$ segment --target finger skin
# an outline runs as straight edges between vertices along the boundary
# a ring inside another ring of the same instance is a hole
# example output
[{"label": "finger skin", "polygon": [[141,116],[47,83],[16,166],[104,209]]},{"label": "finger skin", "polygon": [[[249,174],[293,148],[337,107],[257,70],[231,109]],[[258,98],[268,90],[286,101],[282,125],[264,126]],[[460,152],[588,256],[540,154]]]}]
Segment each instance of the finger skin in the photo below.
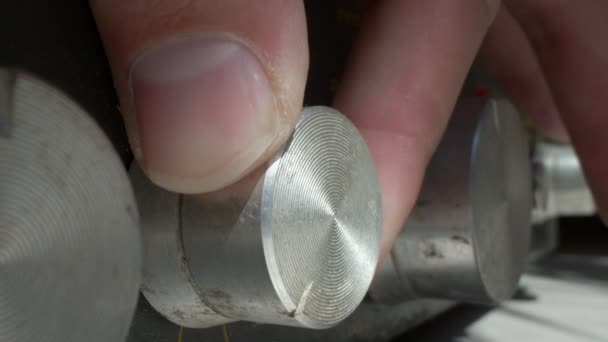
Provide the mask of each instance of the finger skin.
[{"label": "finger skin", "polygon": [[499,7],[499,1],[449,1],[416,1],[388,0],[370,3],[373,8],[362,24],[362,30],[336,95],[335,106],[351,118],[360,129],[369,145],[377,166],[382,192],[384,223],[381,260],[387,255],[416,199],[426,166],[445,127],[469,68],[485,34]]},{"label": "finger skin", "polygon": [[109,60],[131,144],[137,159],[154,182],[170,190],[193,193],[213,191],[233,183],[268,159],[286,141],[301,110],[308,65],[307,35],[304,8],[302,1],[267,0],[262,7],[256,2],[244,0],[157,0],[90,0],[91,5]]},{"label": "finger skin", "polygon": [[534,51],[521,27],[504,6],[502,6],[489,30],[483,43],[478,56],[481,63],[485,68],[501,86],[518,107],[544,135],[558,141],[565,142],[569,140],[567,133],[560,117],[558,108],[554,101]]},{"label": "finger skin", "polygon": [[608,30],[608,2],[591,0],[572,1],[560,0],[509,0],[506,4],[527,34],[538,56],[543,70],[573,144],[581,160],[586,177],[595,197],[596,203],[604,221],[608,222],[608,88],[608,44],[606,37]]}]

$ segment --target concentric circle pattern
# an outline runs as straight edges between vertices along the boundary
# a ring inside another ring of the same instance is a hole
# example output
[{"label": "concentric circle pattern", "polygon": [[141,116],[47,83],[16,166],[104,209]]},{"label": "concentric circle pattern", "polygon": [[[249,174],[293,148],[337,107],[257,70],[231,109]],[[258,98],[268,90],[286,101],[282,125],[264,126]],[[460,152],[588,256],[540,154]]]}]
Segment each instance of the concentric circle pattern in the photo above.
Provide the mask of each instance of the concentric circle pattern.
[{"label": "concentric circle pattern", "polygon": [[0,136],[0,341],[38,342],[43,341],[124,341],[136,303],[140,276],[140,240],[134,198],[121,162],[106,137],[85,112],[59,92],[27,74],[17,73],[12,84],[5,83],[0,86],[12,86],[11,106],[0,114],[11,119],[2,121],[9,124]]},{"label": "concentric circle pattern", "polygon": [[262,220],[264,240],[273,246],[265,246],[267,261],[273,282],[281,299],[297,320],[311,327],[320,328],[334,325],[352,313],[363,298],[371,282],[378,258],[381,223],[381,204],[375,167],[365,143],[352,123],[339,113],[325,107],[310,107],[304,111],[291,140],[282,154],[271,166],[265,180],[264,192],[269,194],[263,207],[270,209]]}]

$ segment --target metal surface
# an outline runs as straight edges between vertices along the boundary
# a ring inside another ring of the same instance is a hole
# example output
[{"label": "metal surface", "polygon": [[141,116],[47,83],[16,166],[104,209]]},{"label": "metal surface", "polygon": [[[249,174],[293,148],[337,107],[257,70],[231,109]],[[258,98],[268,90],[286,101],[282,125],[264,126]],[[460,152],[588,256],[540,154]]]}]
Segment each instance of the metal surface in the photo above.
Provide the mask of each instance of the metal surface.
[{"label": "metal surface", "polygon": [[45,83],[25,73],[1,70],[0,91],[2,95],[0,114],[4,134],[0,138],[0,341],[121,341],[125,339],[136,304],[141,268],[141,250],[135,201],[124,169],[110,142],[88,115],[72,101]]},{"label": "metal surface", "polygon": [[156,309],[173,322],[190,327],[203,327],[239,320],[316,328],[328,328],[343,320],[355,310],[365,295],[371,282],[377,261],[380,238],[381,220],[380,197],[374,164],[366,145],[354,126],[338,112],[326,107],[310,107],[304,110],[289,142],[260,177],[250,180],[249,190],[204,196],[180,196],[169,194],[155,187],[139,172],[134,170],[133,180],[140,204],[146,249],[143,294]]},{"label": "metal surface", "polygon": [[534,147],[534,200],[533,221],[540,222],[561,216],[588,216],[594,214],[596,210],[592,194],[588,186],[576,153],[571,145],[561,144],[539,140]]},{"label": "metal surface", "polygon": [[429,165],[417,203],[391,252],[390,258],[379,272],[371,291],[374,298],[383,302],[396,302],[419,297],[442,298],[470,302],[492,303],[509,298],[514,291],[524,267],[530,234],[531,188],[529,158],[526,137],[517,113],[507,101],[475,99],[460,103],[438,148]]},{"label": "metal surface", "polygon": [[139,206],[143,233],[144,257],[144,268],[142,288],[142,292],[148,300],[156,309],[170,320],[180,325],[188,327],[206,327],[228,322],[232,320],[217,313],[213,310],[200,298],[195,285],[192,281],[184,250],[181,232],[181,208],[182,198],[177,194],[161,190],[152,184],[138,167],[131,167],[131,179]]}]

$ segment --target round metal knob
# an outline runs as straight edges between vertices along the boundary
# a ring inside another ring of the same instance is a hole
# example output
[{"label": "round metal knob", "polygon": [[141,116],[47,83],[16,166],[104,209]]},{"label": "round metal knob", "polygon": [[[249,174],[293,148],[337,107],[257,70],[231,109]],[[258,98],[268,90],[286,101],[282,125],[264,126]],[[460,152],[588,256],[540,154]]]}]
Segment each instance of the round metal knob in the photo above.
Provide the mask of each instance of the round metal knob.
[{"label": "round metal knob", "polygon": [[372,287],[372,297],[384,302],[397,302],[416,297],[444,298],[470,302],[495,302],[509,298],[515,290],[526,260],[530,234],[531,188],[530,162],[526,135],[516,111],[506,100],[470,100],[459,104],[443,138],[428,167],[418,200],[404,228]]},{"label": "round metal knob", "polygon": [[141,249],[135,201],[125,169],[109,141],[95,123],[79,106],[50,86],[26,73],[0,69],[0,341],[125,341],[137,300],[141,269]]},{"label": "round metal knob", "polygon": [[364,141],[352,123],[336,111],[323,107],[311,107],[304,110],[289,142],[262,174],[249,180],[247,190],[230,191],[202,196],[177,195],[163,191],[151,184],[138,169],[134,169],[132,177],[140,205],[146,250],[143,293],[153,306],[168,319],[188,327],[202,327],[239,320],[317,328],[331,327],[351,314],[364,297],[372,280],[378,257],[381,228],[381,209],[379,189],[374,164]]}]

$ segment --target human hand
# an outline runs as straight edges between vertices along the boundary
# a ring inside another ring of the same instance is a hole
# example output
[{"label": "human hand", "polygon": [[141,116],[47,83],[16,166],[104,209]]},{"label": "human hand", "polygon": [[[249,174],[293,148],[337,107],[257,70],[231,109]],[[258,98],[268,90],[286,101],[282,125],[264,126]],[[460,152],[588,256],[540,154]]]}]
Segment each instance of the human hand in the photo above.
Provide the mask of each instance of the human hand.
[{"label": "human hand", "polygon": [[[353,120],[366,139],[377,165],[383,195],[384,225],[381,258],[387,254],[414,203],[428,162],[442,134],[470,66],[479,51],[481,59],[518,105],[547,135],[560,139],[571,139],[581,158],[600,211],[608,216],[608,114],[602,101],[608,90],[608,2],[600,0],[507,0],[503,7],[498,0],[434,1],[378,0],[369,2],[362,28],[333,105]],[[132,148],[141,167],[155,183],[170,190],[187,193],[211,192],[232,184],[263,163],[285,143],[301,110],[308,65],[308,52],[305,13],[302,0],[202,0],[196,1],[90,0],[111,66]]]}]

